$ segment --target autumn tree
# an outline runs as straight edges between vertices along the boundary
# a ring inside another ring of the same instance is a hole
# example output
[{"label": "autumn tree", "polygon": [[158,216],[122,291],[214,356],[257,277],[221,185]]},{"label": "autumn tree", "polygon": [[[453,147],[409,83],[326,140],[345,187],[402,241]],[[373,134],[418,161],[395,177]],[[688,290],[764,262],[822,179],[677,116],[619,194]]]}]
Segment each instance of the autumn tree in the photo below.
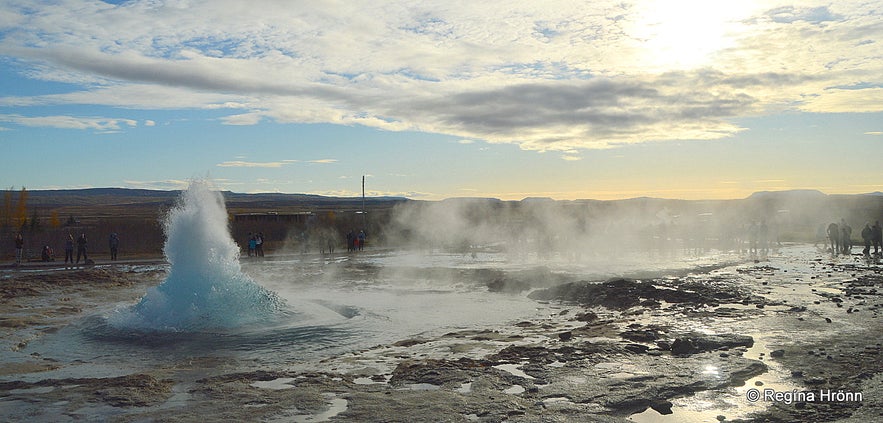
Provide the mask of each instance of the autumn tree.
[{"label": "autumn tree", "polygon": [[51,213],[50,218],[50,226],[54,229],[56,229],[61,226],[61,223],[58,212],[57,210],[53,210]]},{"label": "autumn tree", "polygon": [[4,198],[3,207],[0,211],[2,219],[0,222],[2,222],[3,226],[7,228],[11,226],[12,222],[11,220],[13,215],[13,209],[12,192],[15,187],[10,187],[8,190],[4,191]]},{"label": "autumn tree", "polygon": [[25,187],[22,188],[19,194],[19,198],[15,210],[15,223],[17,227],[21,227],[27,224],[27,207],[28,193]]}]

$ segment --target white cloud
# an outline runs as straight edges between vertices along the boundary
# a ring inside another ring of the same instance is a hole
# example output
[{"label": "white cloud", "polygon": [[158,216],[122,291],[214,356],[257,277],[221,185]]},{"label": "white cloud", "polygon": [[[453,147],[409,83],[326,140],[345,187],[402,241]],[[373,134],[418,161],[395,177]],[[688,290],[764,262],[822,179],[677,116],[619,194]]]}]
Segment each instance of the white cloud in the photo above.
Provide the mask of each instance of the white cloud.
[{"label": "white cloud", "polygon": [[181,180],[169,179],[171,180],[149,181],[145,181],[127,180],[123,181],[126,188],[161,190],[181,190],[185,189],[189,186],[190,182],[186,180]]},{"label": "white cloud", "polygon": [[814,96],[807,99],[801,107],[805,111],[818,113],[831,112],[879,112],[883,111],[883,88],[869,88],[865,89],[831,89],[823,95]]},{"label": "white cloud", "polygon": [[248,113],[244,114],[233,115],[227,116],[222,119],[224,124],[237,126],[254,125],[259,123],[264,119],[260,113]]},{"label": "white cloud", "polygon": [[[371,191],[370,190],[365,192],[367,197],[394,197],[415,198],[432,196],[431,194],[413,191],[381,191],[377,190]],[[327,190],[325,191],[318,191],[308,192],[307,194],[335,197],[361,197],[362,195],[361,191],[341,190]]]},{"label": "white cloud", "polygon": [[279,168],[291,163],[287,161],[267,162],[258,162],[236,161],[226,161],[215,165],[221,167],[233,167],[256,168]]},{"label": "white cloud", "polygon": [[250,107],[242,101],[242,97],[219,93],[210,93],[195,91],[180,87],[144,84],[122,84],[118,83],[96,87],[88,86],[81,90],[60,94],[39,95],[27,97],[23,96],[14,96],[0,97],[0,106],[11,107],[45,106],[60,105],[98,105],[125,108],[158,109],[241,109]]},{"label": "white cloud", "polygon": [[[237,156],[237,160],[227,161],[217,164],[218,167],[231,167],[254,168],[279,168],[296,163],[301,163],[301,160],[287,159],[277,161],[263,162],[246,161],[244,156]],[[320,159],[316,160],[311,160],[305,161],[305,163],[318,164],[332,164],[339,161],[336,159]]]},{"label": "white cloud", "polygon": [[133,127],[137,126],[137,121],[129,119],[91,117],[80,117],[59,115],[55,116],[28,117],[16,114],[7,114],[5,115],[0,115],[0,122],[6,122],[29,127],[49,127],[56,128],[86,130],[90,129],[102,132],[110,132],[118,130],[124,126]]},{"label": "white cloud", "polygon": [[[526,150],[565,151],[655,141],[723,138],[742,131],[736,119],[790,109],[822,113],[883,111],[883,59],[878,52],[883,30],[873,2],[806,3],[796,7],[789,2],[731,2],[726,5],[684,0],[656,10],[650,1],[536,2],[509,3],[505,8],[482,2],[422,3],[405,7],[400,2],[340,3],[305,2],[294,8],[283,2],[261,2],[260,7],[234,0],[198,1],[167,3],[133,0],[117,6],[96,2],[71,0],[62,7],[46,7],[30,2],[5,6],[0,53],[25,66],[24,75],[36,80],[64,82],[82,87],[67,93],[0,97],[0,106],[14,107],[23,115],[29,106],[78,104],[148,109],[195,109],[230,110],[221,122],[228,125],[256,125],[266,121],[360,125],[393,131],[408,130],[448,134],[470,140],[517,144]],[[63,127],[98,127],[105,131],[122,130],[123,121],[21,117],[7,123]]]}]

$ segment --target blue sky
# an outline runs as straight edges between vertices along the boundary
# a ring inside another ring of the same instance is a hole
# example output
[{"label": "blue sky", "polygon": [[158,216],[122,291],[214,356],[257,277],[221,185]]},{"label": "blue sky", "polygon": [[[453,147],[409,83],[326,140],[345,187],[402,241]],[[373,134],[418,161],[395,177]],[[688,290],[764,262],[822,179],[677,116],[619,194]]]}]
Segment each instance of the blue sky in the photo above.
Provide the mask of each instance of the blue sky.
[{"label": "blue sky", "polygon": [[400,195],[420,199],[472,196],[518,199],[532,197],[613,199],[646,196],[693,199],[740,198],[761,190],[818,189],[828,193],[861,193],[883,190],[883,45],[883,1],[748,1],[734,2],[680,1],[504,2],[430,2],[159,1],[0,1],[0,184],[31,189],[106,187],[179,189],[191,178],[211,178],[219,190],[358,195],[362,175],[368,175],[368,195]]}]

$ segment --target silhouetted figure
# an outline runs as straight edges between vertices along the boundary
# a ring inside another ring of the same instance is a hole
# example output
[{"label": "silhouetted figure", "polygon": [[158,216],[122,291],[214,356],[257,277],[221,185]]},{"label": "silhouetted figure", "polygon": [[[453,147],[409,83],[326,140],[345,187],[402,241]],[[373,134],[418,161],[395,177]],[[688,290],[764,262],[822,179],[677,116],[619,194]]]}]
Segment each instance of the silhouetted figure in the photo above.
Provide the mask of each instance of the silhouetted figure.
[{"label": "silhouetted figure", "polygon": [[841,254],[847,255],[851,253],[851,227],[846,223],[845,219],[841,219],[840,227],[841,233],[840,241],[841,245]]},{"label": "silhouetted figure", "polygon": [[15,238],[15,263],[20,264],[22,260],[24,242],[22,234],[18,233]]},{"label": "silhouetted figure", "polygon": [[354,251],[354,248],[356,240],[355,236],[354,231],[350,230],[346,235],[347,244],[348,252],[350,252]]},{"label": "silhouetted figure", "polygon": [[72,234],[69,233],[67,238],[65,241],[65,247],[64,245],[65,253],[65,263],[66,265],[69,261],[72,265],[74,262],[73,254],[74,248],[74,240]]},{"label": "silhouetted figure", "polygon": [[118,250],[120,241],[117,233],[111,233],[109,240],[109,245],[111,256],[111,261],[116,261],[118,256]]},{"label": "silhouetted figure", "polygon": [[881,247],[881,243],[883,243],[883,228],[881,226],[879,221],[875,221],[875,223],[872,227],[872,243],[874,247],[874,252],[875,256],[879,254],[878,252]]},{"label": "silhouetted figure", "polygon": [[335,241],[335,237],[330,229],[324,229],[320,234],[320,241],[319,239],[320,247],[320,253],[324,255],[326,251],[330,254],[334,254]]},{"label": "silhouetted figure", "polygon": [[79,264],[81,256],[83,258],[84,262],[88,262],[87,251],[87,244],[88,242],[85,233],[82,233],[80,237],[77,240],[77,256],[76,263]]},{"label": "silhouetted figure", "polygon": [[357,237],[358,239],[358,251],[362,251],[364,247],[366,239],[366,235],[364,231],[360,231]]},{"label": "silhouetted figure", "polygon": [[872,244],[873,232],[869,222],[868,222],[862,230],[861,234],[864,245],[863,254],[865,256],[870,256],[870,249]]},{"label": "silhouetted figure", "polygon": [[837,224],[832,222],[828,225],[827,230],[827,234],[831,244],[831,250],[833,255],[837,255],[839,250],[840,242],[840,230]]}]

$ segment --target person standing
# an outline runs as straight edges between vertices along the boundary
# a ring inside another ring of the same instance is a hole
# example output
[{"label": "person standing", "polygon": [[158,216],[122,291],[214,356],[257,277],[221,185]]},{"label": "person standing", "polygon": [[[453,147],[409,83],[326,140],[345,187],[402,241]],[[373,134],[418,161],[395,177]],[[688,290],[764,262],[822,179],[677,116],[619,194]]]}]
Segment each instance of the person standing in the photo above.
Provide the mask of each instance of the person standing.
[{"label": "person standing", "polygon": [[846,223],[845,219],[841,219],[840,227],[841,233],[840,241],[841,245],[841,253],[848,256],[851,252],[851,236],[852,230],[850,226]]},{"label": "person standing", "polygon": [[830,241],[832,254],[835,256],[838,255],[839,250],[840,246],[840,230],[837,224],[832,222],[828,225],[827,230],[827,234]]},{"label": "person standing", "polygon": [[82,233],[77,240],[77,256],[76,263],[79,264],[81,256],[83,257],[84,263],[88,262],[87,251],[87,244],[88,242],[85,233]]},{"label": "person standing", "polygon": [[15,263],[20,264],[22,260],[24,242],[22,234],[18,232],[15,238]]},{"label": "person standing", "polygon": [[69,261],[72,265],[74,262],[73,256],[74,246],[74,240],[72,234],[69,233],[67,238],[65,241],[65,263],[66,265]]},{"label": "person standing", "polygon": [[876,256],[878,253],[878,251],[881,247],[881,243],[883,243],[883,228],[881,226],[879,221],[875,221],[875,223],[872,228],[872,241],[874,248],[874,255]]},{"label": "person standing", "polygon": [[109,246],[111,254],[111,261],[117,261],[119,242],[119,238],[117,233],[111,233],[109,241]]},{"label": "person standing", "polygon": [[248,256],[250,257],[255,256],[256,252],[256,236],[251,233],[249,233],[248,248]]},{"label": "person standing", "polygon": [[263,244],[263,233],[259,231],[255,237],[255,255],[258,257],[264,257]]},{"label": "person standing", "polygon": [[873,236],[872,231],[869,221],[862,230],[861,233],[862,239],[864,243],[863,255],[866,257],[870,255],[870,250]]},{"label": "person standing", "polygon": [[328,233],[325,233],[325,241],[327,249],[330,255],[334,253],[335,243],[335,237],[330,232],[326,232]]}]

